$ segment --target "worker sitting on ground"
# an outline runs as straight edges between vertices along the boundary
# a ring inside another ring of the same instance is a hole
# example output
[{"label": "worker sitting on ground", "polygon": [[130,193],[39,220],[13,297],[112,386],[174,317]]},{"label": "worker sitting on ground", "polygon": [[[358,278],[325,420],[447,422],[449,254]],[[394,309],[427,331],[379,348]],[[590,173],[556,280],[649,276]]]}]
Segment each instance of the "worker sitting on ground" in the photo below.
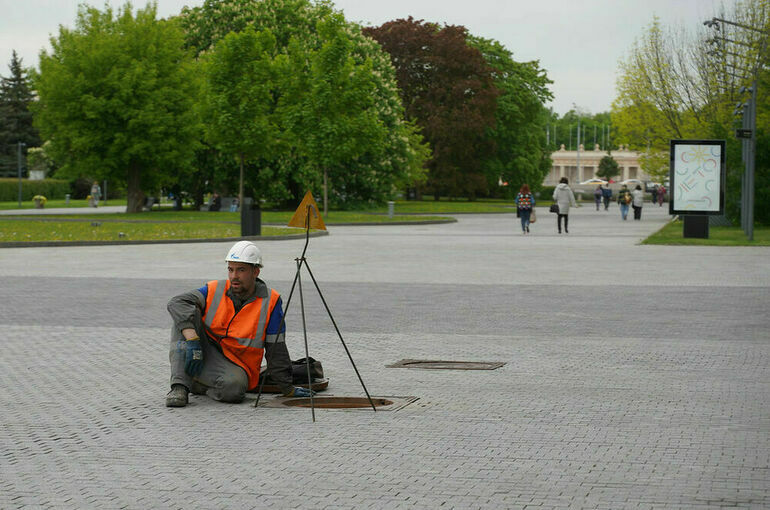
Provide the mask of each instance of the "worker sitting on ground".
[{"label": "worker sitting on ground", "polygon": [[273,383],[278,385],[284,396],[310,397],[310,390],[292,386],[291,362],[285,342],[285,330],[281,298],[278,292],[270,288],[258,277],[263,264],[260,250],[251,242],[241,240],[231,248],[226,257],[228,280],[208,281],[202,288],[173,297],[168,304],[168,310],[174,322],[170,344],[171,390],[166,397],[166,407],[184,407],[188,402],[188,393],[205,394],[214,400],[237,403],[244,399],[246,391],[258,387],[263,354],[266,358],[269,377]]}]

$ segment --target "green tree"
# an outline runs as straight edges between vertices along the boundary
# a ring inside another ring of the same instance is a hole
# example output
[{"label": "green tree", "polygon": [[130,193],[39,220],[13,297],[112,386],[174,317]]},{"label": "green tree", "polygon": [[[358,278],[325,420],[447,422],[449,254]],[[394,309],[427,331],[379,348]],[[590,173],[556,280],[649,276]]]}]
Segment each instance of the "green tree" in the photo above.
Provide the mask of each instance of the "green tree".
[{"label": "green tree", "polygon": [[384,148],[385,128],[379,117],[375,101],[376,84],[374,80],[373,63],[369,58],[359,63],[353,58],[354,42],[345,32],[346,25],[341,15],[330,15],[316,25],[323,45],[312,56],[308,72],[305,72],[305,53],[298,42],[290,45],[293,66],[287,76],[299,76],[305,79],[293,80],[286,87],[291,89],[291,106],[288,118],[297,120],[290,123],[299,146],[313,164],[318,165],[323,175],[324,203],[324,213],[327,213],[327,191],[330,172],[334,182],[341,182],[344,176],[367,151],[374,151],[373,155],[378,156]]},{"label": "green tree", "polygon": [[537,61],[521,63],[513,61],[511,52],[497,41],[471,36],[468,42],[480,51],[488,64],[494,71],[494,83],[500,93],[497,99],[496,122],[487,135],[495,141],[495,150],[484,155],[483,162],[488,182],[492,187],[501,179],[509,184],[509,193],[517,191],[525,182],[537,190],[551,168],[550,151],[546,144],[545,129],[549,115],[543,104],[553,97],[547,86],[551,83]]},{"label": "green tree", "polygon": [[655,181],[661,183],[668,180],[670,165],[670,157],[668,152],[658,151],[649,151],[640,154],[639,160],[641,168]]},{"label": "green tree", "polygon": [[609,181],[611,179],[616,176],[620,174],[619,166],[616,160],[609,154],[600,160],[596,174],[599,177]]},{"label": "green tree", "polygon": [[[631,49],[628,56],[620,65],[616,99],[613,103],[612,120],[618,128],[619,142],[651,155],[643,164],[648,172],[660,169],[661,154],[668,153],[670,140],[685,138],[706,139],[726,139],[727,145],[726,212],[733,221],[739,218],[742,163],[740,143],[732,134],[736,124],[732,111],[735,104],[746,99],[741,90],[742,86],[750,85],[752,70],[756,71],[760,84],[769,73],[764,66],[768,61],[768,36],[760,33],[770,33],[770,2],[766,0],[748,0],[736,3],[731,13],[721,12],[717,17],[738,22],[738,26],[720,22],[717,39],[714,31],[701,25],[696,26],[701,31],[696,37],[678,28],[666,28],[656,17]],[[756,222],[770,223],[770,190],[764,195],[766,188],[758,185],[755,213]],[[767,123],[757,122],[757,161],[762,161],[762,153],[770,150],[763,142]],[[758,119],[770,110],[770,95],[761,94],[758,99]],[[757,164],[756,183],[770,181],[770,168]],[[755,27],[759,32],[744,27]]]},{"label": "green tree", "polygon": [[277,70],[275,37],[269,29],[257,33],[250,27],[242,32],[229,34],[217,44],[207,61],[206,70],[207,81],[204,96],[205,105],[203,117],[207,119],[206,132],[207,138],[224,151],[237,156],[239,163],[239,201],[244,204],[244,168],[246,161],[273,158],[281,137],[276,115],[276,100],[275,95]]},{"label": "green tree", "polygon": [[240,32],[251,26],[257,32],[269,29],[276,38],[276,54],[290,57],[288,68],[283,68],[272,92],[275,102],[278,127],[282,137],[278,152],[268,159],[258,159],[259,172],[247,165],[246,181],[273,200],[288,198],[299,201],[308,189],[318,189],[322,184],[325,169],[332,203],[341,205],[384,200],[403,182],[421,180],[423,173],[422,164],[426,156],[424,147],[414,125],[404,121],[393,70],[388,57],[375,42],[361,34],[360,27],[348,22],[325,1],[312,3],[308,0],[206,0],[201,7],[184,9],[180,19],[186,30],[188,44],[196,53],[205,54],[230,32]]},{"label": "green tree", "polygon": [[58,36],[51,39],[52,53],[42,52],[40,56],[40,70],[34,82],[40,99],[33,106],[36,123],[43,137],[51,142],[50,155],[60,167],[60,175],[71,177],[85,176],[112,181],[127,188],[129,212],[141,212],[146,191],[154,192],[162,185],[175,181],[176,175],[189,171],[200,125],[193,108],[198,83],[190,56],[183,49],[183,34],[175,22],[156,19],[156,6],[151,4],[133,14],[131,5],[127,3],[115,13],[108,5],[103,12],[87,6],[79,7],[75,29],[60,27]]},{"label": "green tree", "polygon": [[386,23],[378,27],[364,29],[364,33],[378,41],[391,57],[407,119],[417,122],[432,150],[432,158],[427,164],[429,172],[428,184],[437,200],[442,193],[447,193],[450,197],[467,196],[472,199],[478,194],[488,192],[488,184],[483,165],[484,155],[494,150],[494,140],[488,136],[488,129],[495,127],[496,100],[499,92],[494,83],[494,71],[486,62],[480,51],[468,44],[466,28],[459,26],[446,26],[442,28],[435,24],[416,21],[412,17]]},{"label": "green tree", "polygon": [[41,145],[37,131],[34,127],[32,113],[29,108],[34,99],[30,86],[29,72],[22,67],[22,62],[14,49],[9,67],[10,76],[6,77],[0,76],[0,175],[16,175],[18,171],[18,163],[17,146],[19,142],[25,144],[24,150]]}]

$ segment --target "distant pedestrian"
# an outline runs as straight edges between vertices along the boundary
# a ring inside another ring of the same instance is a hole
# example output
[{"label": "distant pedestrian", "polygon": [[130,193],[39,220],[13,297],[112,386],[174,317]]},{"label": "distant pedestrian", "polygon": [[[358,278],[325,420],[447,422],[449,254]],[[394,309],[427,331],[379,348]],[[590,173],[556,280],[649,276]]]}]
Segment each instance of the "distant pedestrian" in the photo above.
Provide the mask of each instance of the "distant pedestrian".
[{"label": "distant pedestrian", "polygon": [[597,212],[600,208],[600,207],[602,200],[603,192],[602,194],[603,189],[601,184],[595,189],[594,194],[594,196],[596,208]]},{"label": "distant pedestrian", "polygon": [[658,184],[654,185],[651,191],[652,201],[653,205],[654,204],[657,202],[658,188]]},{"label": "distant pedestrian", "polygon": [[570,206],[577,206],[572,190],[568,187],[568,180],[566,177],[562,177],[555,189],[553,195],[553,200],[557,203],[559,210],[557,216],[557,223],[558,233],[561,234],[562,230],[562,218],[564,221],[564,229],[565,233],[568,233],[568,218]]},{"label": "distant pedestrian", "polygon": [[220,211],[221,207],[221,198],[219,194],[220,193],[214,192],[209,207],[209,211]]},{"label": "distant pedestrian", "polygon": [[520,190],[515,199],[521,222],[522,231],[525,235],[530,232],[530,223],[532,210],[535,204],[535,199],[526,183],[521,186]]},{"label": "distant pedestrian", "polygon": [[633,198],[630,192],[625,184],[623,184],[621,189],[618,193],[617,201],[620,207],[621,216],[623,220],[627,220],[628,211]]},{"label": "distant pedestrian", "polygon": [[239,204],[239,200],[236,196],[232,201],[230,207],[230,212],[237,212],[238,210]]},{"label": "distant pedestrian", "polygon": [[90,193],[91,195],[91,203],[92,207],[98,207],[99,202],[101,195],[101,189],[98,181],[94,181],[92,185]]},{"label": "distant pedestrian", "polygon": [[658,190],[658,194],[657,199],[658,199],[659,207],[662,207],[664,200],[666,189],[662,184]]},{"label": "distant pedestrian", "polygon": [[642,211],[643,201],[643,192],[640,185],[637,185],[635,189],[631,192],[632,198],[632,205],[634,213],[634,220],[640,220]]},{"label": "distant pedestrian", "polygon": [[607,186],[602,189],[602,195],[604,206],[605,211],[608,211],[609,206],[611,198],[612,198],[612,191],[608,184]]}]

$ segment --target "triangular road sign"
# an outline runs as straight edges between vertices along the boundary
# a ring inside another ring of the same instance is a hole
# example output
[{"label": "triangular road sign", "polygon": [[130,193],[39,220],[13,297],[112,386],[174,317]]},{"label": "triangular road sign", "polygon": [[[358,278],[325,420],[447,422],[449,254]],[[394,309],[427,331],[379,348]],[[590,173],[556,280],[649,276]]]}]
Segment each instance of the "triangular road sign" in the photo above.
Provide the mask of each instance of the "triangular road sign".
[{"label": "triangular road sign", "polygon": [[309,216],[309,227],[313,229],[322,230],[327,230],[317,205],[312,195],[311,191],[308,191],[289,222],[288,221],[288,226],[303,228],[308,228],[308,214]]}]

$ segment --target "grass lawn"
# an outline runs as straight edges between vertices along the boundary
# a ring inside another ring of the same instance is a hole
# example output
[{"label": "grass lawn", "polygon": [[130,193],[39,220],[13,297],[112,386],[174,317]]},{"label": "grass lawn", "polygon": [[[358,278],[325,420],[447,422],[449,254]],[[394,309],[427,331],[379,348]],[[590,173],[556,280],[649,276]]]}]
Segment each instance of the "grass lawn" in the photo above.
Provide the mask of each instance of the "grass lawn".
[{"label": "grass lawn", "polygon": [[[101,241],[190,239],[236,237],[240,237],[240,224],[205,222],[163,223],[104,221],[88,217],[88,221],[53,221],[42,219],[11,220],[0,217],[0,242],[63,241]],[[302,233],[301,229],[263,226],[261,235],[282,235]]]},{"label": "grass lawn", "polygon": [[[73,214],[65,215],[36,215],[5,217],[0,216],[0,242],[139,240],[194,239],[240,237],[240,212],[215,212],[187,210],[177,211],[167,208],[142,213],[99,213],[84,215]],[[439,216],[396,216],[379,215],[350,211],[331,211],[324,221],[329,225],[344,223],[388,223],[408,221],[443,220],[448,218]],[[302,234],[304,230],[285,226],[294,213],[293,211],[262,211],[262,236]]]},{"label": "grass lawn", "polygon": [[[240,212],[214,212],[187,210],[177,211],[170,209],[162,209],[139,213],[92,213],[87,215],[75,214],[68,214],[46,215],[42,218],[57,219],[74,219],[84,221],[94,219],[113,221],[155,222],[197,222],[220,223],[240,223]],[[383,215],[352,211],[330,211],[328,215],[323,218],[325,223],[330,225],[344,223],[382,223],[412,221],[437,220],[447,219],[446,217],[421,215],[422,216],[404,216],[394,215],[393,219]],[[261,216],[263,223],[271,223],[279,225],[286,225],[293,215],[295,211],[270,211],[264,210]],[[27,219],[40,218],[42,216],[22,215],[15,218],[23,217]]]},{"label": "grass lawn", "polygon": [[[74,200],[76,199],[71,199],[68,205],[64,199],[48,199],[45,205],[46,208],[78,208],[89,207],[88,201],[84,199]],[[9,202],[0,202],[0,210],[25,209],[34,209],[35,205],[33,201],[22,201],[20,208],[17,200]],[[127,202],[125,198],[123,199],[110,199],[107,204],[110,206],[116,206],[120,205],[125,206]],[[104,205],[104,200],[100,201],[100,205]]]},{"label": "grass lawn", "polygon": [[[409,201],[403,200],[395,201],[394,208],[394,213],[415,214],[466,213],[504,213],[515,212],[515,202],[501,199],[487,199],[472,201],[462,199],[450,200],[444,199],[437,201],[423,197],[423,201]],[[382,213],[387,212],[387,206],[382,206],[372,210],[373,212]]]},{"label": "grass lawn", "polygon": [[748,241],[745,232],[739,227],[709,227],[709,239],[683,238],[683,223],[677,220],[668,223],[656,233],[644,240],[641,244],[660,245],[685,245],[708,246],[770,246],[770,227],[754,226],[754,241]]}]

